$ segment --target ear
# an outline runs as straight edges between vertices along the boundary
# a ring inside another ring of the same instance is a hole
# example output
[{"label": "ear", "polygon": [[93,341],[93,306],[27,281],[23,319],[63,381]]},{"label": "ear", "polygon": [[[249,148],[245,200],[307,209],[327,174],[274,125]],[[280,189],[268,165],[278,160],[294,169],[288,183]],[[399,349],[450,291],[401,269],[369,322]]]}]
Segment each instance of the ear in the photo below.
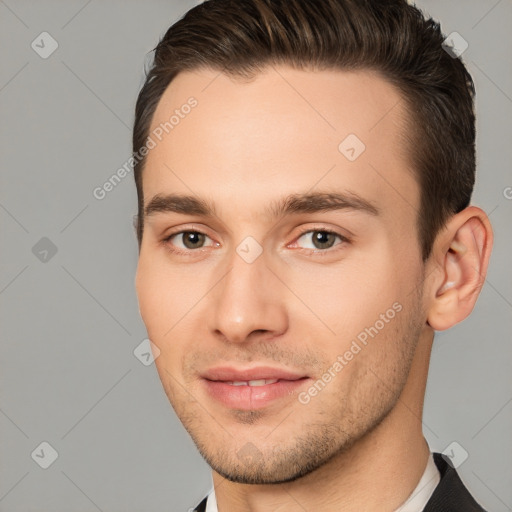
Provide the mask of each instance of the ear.
[{"label": "ear", "polygon": [[466,318],[472,311],[485,280],[493,241],[492,227],[488,218],[484,211],[477,207],[471,205],[450,219],[441,233],[436,237],[431,258],[435,267],[429,274],[430,284],[429,289],[427,322],[434,329],[438,331],[448,329]]}]

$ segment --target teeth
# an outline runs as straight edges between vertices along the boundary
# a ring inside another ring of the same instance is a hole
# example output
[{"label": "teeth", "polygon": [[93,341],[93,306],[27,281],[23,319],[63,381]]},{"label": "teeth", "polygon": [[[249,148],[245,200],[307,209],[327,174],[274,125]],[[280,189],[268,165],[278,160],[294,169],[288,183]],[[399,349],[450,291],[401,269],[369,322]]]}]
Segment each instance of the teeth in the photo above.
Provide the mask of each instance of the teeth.
[{"label": "teeth", "polygon": [[246,385],[251,386],[261,386],[269,384],[272,384],[278,381],[278,379],[259,379],[261,380],[239,381],[226,381],[226,384],[229,384],[235,386],[242,386]]}]

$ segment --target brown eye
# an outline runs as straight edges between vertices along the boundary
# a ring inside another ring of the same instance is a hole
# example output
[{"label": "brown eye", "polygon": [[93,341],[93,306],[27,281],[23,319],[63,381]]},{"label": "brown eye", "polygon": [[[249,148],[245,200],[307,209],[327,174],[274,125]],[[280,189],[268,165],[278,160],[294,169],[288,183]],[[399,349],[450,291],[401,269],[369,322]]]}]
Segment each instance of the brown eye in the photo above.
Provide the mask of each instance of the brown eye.
[{"label": "brown eye", "polygon": [[[211,238],[201,232],[189,230],[190,231],[182,231],[172,234],[164,240],[164,241],[168,248],[178,253],[184,253],[204,248],[208,246],[204,243]],[[210,243],[209,246],[214,245]]]},{"label": "brown eye", "polygon": [[332,233],[323,231],[313,231],[312,241],[316,248],[321,249],[326,249],[332,247],[335,241],[336,236]]},{"label": "brown eye", "polygon": [[202,233],[190,231],[186,231],[181,233],[182,241],[184,246],[189,249],[194,249],[198,248],[203,245],[206,236]]},{"label": "brown eye", "polygon": [[[326,250],[331,248],[335,245],[340,245],[335,243],[337,238],[341,241],[340,242],[346,241],[345,237],[342,236],[337,233],[326,230],[312,230],[304,232],[299,238],[298,241],[302,239],[306,240],[306,243],[300,244],[302,248],[317,250]],[[308,240],[310,238],[312,246],[307,247]]]}]

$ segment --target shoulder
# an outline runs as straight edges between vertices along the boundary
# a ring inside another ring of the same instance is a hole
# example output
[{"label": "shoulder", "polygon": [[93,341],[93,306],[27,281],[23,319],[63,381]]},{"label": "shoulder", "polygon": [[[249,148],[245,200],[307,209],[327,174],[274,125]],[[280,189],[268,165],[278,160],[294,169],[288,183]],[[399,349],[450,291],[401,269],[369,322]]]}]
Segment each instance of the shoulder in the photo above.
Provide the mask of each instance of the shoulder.
[{"label": "shoulder", "polygon": [[433,453],[434,460],[439,471],[441,479],[435,490],[423,511],[424,512],[486,512],[475,500],[464,485],[462,481],[454,468],[448,463],[443,455],[439,453]]}]

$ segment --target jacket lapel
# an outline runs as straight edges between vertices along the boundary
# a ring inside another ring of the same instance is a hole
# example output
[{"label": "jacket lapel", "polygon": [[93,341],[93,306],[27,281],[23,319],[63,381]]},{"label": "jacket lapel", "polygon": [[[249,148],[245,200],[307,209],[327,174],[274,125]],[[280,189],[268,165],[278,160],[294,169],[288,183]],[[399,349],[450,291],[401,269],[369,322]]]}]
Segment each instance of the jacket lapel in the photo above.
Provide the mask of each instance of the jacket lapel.
[{"label": "jacket lapel", "polygon": [[205,512],[206,508],[207,496],[193,509],[193,512]]},{"label": "jacket lapel", "polygon": [[440,472],[441,479],[439,483],[423,511],[424,512],[486,512],[474,499],[464,485],[454,468],[447,462],[442,454],[438,453],[434,453],[434,460]]}]

